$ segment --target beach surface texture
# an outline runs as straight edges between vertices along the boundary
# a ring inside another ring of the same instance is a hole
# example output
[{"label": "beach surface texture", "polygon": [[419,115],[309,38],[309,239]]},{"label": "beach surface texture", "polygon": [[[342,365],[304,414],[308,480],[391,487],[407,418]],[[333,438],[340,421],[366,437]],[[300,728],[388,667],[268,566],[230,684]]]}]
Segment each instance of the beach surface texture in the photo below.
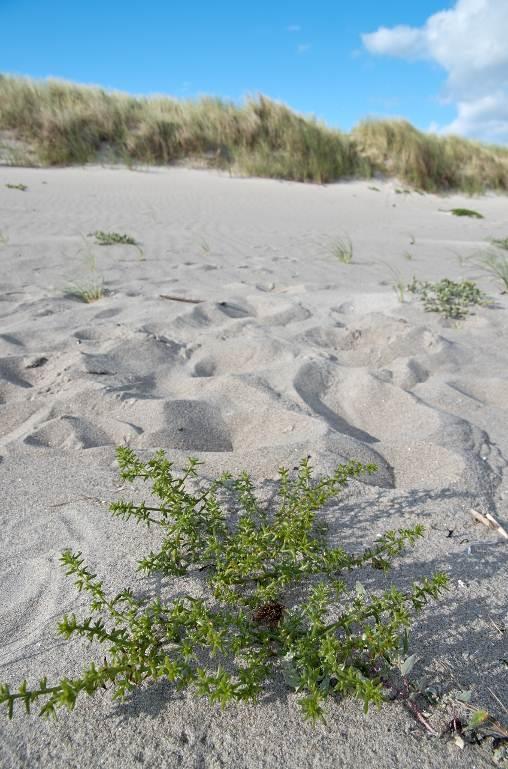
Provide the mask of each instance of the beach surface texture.
[{"label": "beach surface texture", "polygon": [[[379,466],[375,475],[353,484],[324,514],[335,536],[352,552],[392,528],[425,524],[426,536],[386,575],[378,571],[365,577],[370,587],[403,584],[441,569],[449,575],[451,590],[420,613],[411,633],[410,652],[418,656],[412,675],[419,684],[472,693],[472,701],[502,721],[507,706],[508,541],[473,517],[471,509],[508,526],[508,298],[500,284],[475,264],[477,254],[490,249],[489,239],[508,237],[507,197],[417,194],[391,181],[354,181],[325,186],[232,177],[225,173],[187,169],[64,168],[54,169],[0,168],[0,680],[14,684],[78,675],[93,653],[85,643],[67,642],[55,632],[58,618],[85,605],[57,560],[65,547],[79,552],[113,591],[147,582],[135,569],[156,533],[110,517],[108,503],[133,494],[119,479],[114,447],[126,443],[146,458],[162,446],[178,468],[190,454],[204,461],[201,474],[210,479],[224,471],[249,471],[262,498],[268,499],[280,464],[292,468],[306,455],[319,475],[352,458]],[[277,682],[257,704],[235,704],[224,709],[161,681],[115,703],[107,691],[79,701],[75,711],[48,722],[34,715],[0,719],[0,768],[5,769],[217,769],[448,768],[492,766],[490,749],[428,734],[401,702],[389,702],[365,715],[359,702],[329,700],[325,722],[305,723],[293,692]],[[398,290],[414,277],[424,281],[474,279],[491,300],[457,321],[426,310],[417,295]],[[137,244],[100,245],[91,232],[127,233]],[[452,216],[453,208],[477,209],[484,219]],[[150,590],[172,589],[150,581]],[[83,302],[86,291],[101,298]]]}]

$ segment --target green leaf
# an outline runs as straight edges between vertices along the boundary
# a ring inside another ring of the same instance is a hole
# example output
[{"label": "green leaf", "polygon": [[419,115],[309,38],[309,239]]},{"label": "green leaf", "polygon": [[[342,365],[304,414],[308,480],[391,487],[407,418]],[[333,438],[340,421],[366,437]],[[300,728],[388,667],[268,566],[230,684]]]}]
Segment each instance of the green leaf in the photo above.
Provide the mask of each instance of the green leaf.
[{"label": "green leaf", "polygon": [[410,674],[414,666],[418,659],[417,655],[413,654],[405,659],[399,666],[400,672],[402,676],[406,676]]}]

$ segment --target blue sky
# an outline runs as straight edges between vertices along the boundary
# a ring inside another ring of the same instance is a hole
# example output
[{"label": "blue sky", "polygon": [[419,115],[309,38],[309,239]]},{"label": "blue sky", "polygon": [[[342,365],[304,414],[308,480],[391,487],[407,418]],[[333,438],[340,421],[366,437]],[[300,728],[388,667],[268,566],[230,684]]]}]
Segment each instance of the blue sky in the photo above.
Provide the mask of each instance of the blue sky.
[{"label": "blue sky", "polygon": [[[0,71],[39,77],[54,76],[82,83],[89,83],[139,94],[165,93],[184,98],[208,93],[237,101],[250,93],[261,92],[285,102],[298,111],[313,114],[345,130],[367,115],[402,115],[421,128],[445,126],[456,119],[459,100],[446,94],[446,84],[451,75],[449,63],[428,50],[415,56],[410,44],[401,51],[399,29],[408,29],[423,37],[428,21],[441,11],[453,14],[476,3],[495,6],[508,0],[393,0],[384,3],[379,0],[282,2],[175,2],[159,0],[90,0],[81,3],[70,0],[0,0],[0,27],[2,31]],[[382,26],[390,37],[379,37],[361,38],[367,33],[376,33]]]}]

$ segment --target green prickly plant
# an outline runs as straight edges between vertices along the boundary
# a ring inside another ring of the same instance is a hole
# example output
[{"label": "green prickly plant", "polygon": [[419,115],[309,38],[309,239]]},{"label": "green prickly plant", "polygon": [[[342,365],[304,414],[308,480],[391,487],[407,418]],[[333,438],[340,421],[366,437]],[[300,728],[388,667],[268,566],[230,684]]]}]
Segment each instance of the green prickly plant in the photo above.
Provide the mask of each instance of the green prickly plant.
[{"label": "green prickly plant", "polygon": [[254,484],[246,473],[234,478],[227,473],[212,482],[198,484],[196,459],[190,458],[182,474],[176,472],[162,450],[145,463],[124,446],[116,451],[122,479],[151,484],[150,502],[117,501],[110,506],[114,516],[160,530],[161,546],[140,560],[138,569],[149,575],[159,573],[175,580],[192,574],[204,581],[205,598],[181,595],[166,602],[157,597],[138,598],[130,588],[111,596],[98,576],[86,566],[80,552],[64,551],[60,560],[79,591],[89,594],[89,616],[66,615],[57,626],[63,638],[82,637],[103,647],[103,664],[91,662],[80,676],[49,685],[44,677],[31,689],[25,680],[15,691],[6,684],[0,685],[0,699],[11,718],[18,703],[28,711],[36,704],[41,715],[55,715],[59,707],[73,709],[80,694],[94,695],[102,688],[112,688],[113,698],[123,698],[143,683],[164,679],[223,705],[233,701],[249,701],[260,697],[272,678],[282,676],[288,686],[297,692],[304,716],[311,719],[323,717],[325,700],[352,694],[363,702],[365,709],[384,700],[381,671],[391,664],[407,639],[411,616],[446,587],[446,576],[438,573],[402,591],[393,586],[383,592],[369,594],[363,587],[348,587],[347,574],[359,568],[389,569],[394,558],[424,533],[422,525],[387,532],[370,546],[355,554],[327,543],[324,522],[317,517],[320,509],[352,481],[376,470],[375,466],[352,461],[338,466],[334,474],[315,480],[308,460],[301,461],[294,476],[281,467],[276,510],[267,510],[257,500]]}]

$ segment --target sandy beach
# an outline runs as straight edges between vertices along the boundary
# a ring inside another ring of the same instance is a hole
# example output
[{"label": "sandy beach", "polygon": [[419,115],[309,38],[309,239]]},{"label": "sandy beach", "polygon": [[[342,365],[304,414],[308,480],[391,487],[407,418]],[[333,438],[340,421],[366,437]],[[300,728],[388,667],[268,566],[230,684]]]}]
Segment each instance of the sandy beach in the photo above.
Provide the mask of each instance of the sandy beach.
[{"label": "sandy beach", "polygon": [[[179,466],[190,454],[204,461],[203,475],[247,470],[267,497],[280,465],[291,467],[308,454],[318,475],[351,458],[375,463],[379,470],[365,482],[355,482],[325,515],[335,534],[352,551],[391,528],[424,523],[427,536],[387,574],[371,575],[372,585],[402,584],[441,569],[449,574],[451,590],[417,617],[409,649],[419,657],[412,675],[422,684],[472,691],[472,701],[505,721],[508,702],[506,635],[508,624],[508,541],[473,519],[471,509],[490,515],[508,528],[508,297],[496,282],[468,260],[492,239],[508,237],[507,197],[418,194],[393,181],[354,181],[324,186],[236,177],[220,172],[175,168],[128,169],[99,167],[48,169],[3,167],[0,178],[0,680],[12,683],[77,675],[91,656],[88,646],[65,642],[55,631],[59,617],[84,605],[57,561],[64,547],[80,551],[114,590],[144,582],[133,570],[155,534],[110,517],[108,503],[131,492],[118,477],[114,447],[126,443],[146,457],[162,446]],[[490,748],[429,736],[401,703],[389,703],[365,716],[357,701],[329,702],[325,723],[306,724],[290,689],[273,687],[259,704],[220,708],[159,682],[116,704],[106,691],[50,723],[21,713],[11,722],[0,719],[0,765],[1,769],[270,768],[304,769],[492,766]],[[401,303],[392,284],[412,280],[474,279],[492,301],[458,322],[425,311],[419,299],[406,291]],[[127,233],[140,245],[99,246],[90,234],[96,231]],[[344,237],[353,243],[352,263],[342,263],[333,251]],[[101,286],[104,296],[87,304],[72,292]],[[451,208],[473,208],[485,218],[454,217]]]}]

